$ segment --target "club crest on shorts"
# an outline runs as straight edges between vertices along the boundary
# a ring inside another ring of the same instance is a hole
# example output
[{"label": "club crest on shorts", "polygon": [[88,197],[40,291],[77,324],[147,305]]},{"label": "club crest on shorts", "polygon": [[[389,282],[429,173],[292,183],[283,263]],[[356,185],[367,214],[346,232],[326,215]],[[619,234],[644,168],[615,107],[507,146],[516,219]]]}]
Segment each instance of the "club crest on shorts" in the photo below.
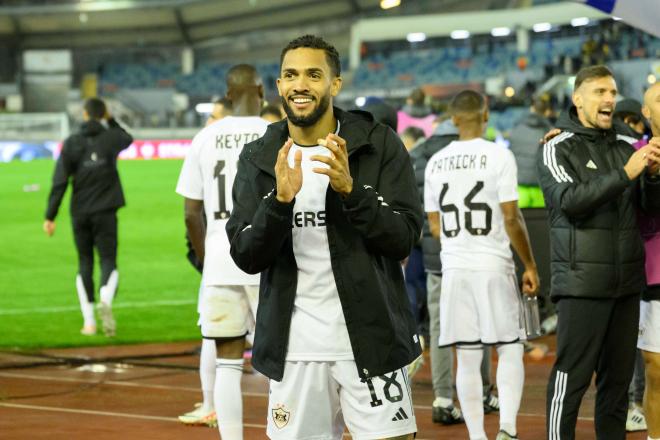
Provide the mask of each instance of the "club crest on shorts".
[{"label": "club crest on shorts", "polygon": [[290,411],[286,409],[284,405],[278,403],[271,411],[272,416],[275,426],[279,429],[281,429],[287,425],[290,419],[290,415],[291,415]]}]

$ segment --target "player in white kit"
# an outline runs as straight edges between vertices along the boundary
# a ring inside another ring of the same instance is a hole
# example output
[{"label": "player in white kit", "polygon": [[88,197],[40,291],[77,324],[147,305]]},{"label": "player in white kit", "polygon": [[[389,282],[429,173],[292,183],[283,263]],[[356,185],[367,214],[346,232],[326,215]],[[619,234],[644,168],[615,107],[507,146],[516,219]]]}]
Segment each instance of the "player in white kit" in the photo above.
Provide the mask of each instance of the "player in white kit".
[{"label": "player in white kit", "polygon": [[261,272],[260,294],[253,351],[253,367],[270,378],[267,435],[276,440],[339,440],[346,426],[354,439],[412,439],[416,426],[406,366],[420,354],[419,338],[408,302],[399,261],[407,256],[420,235],[423,218],[409,156],[395,133],[364,112],[345,112],[331,105],[341,87],[340,64],[337,50],[318,37],[308,35],[292,40],[282,53],[278,88],[288,119],[271,124],[263,138],[244,147],[233,192],[234,208],[226,230],[231,240],[231,255],[240,267],[251,273]]},{"label": "player in white kit", "polygon": [[[239,155],[244,145],[261,137],[269,124],[258,116],[263,96],[262,83],[254,67],[247,65],[236,65],[229,70],[227,76],[227,95],[233,106],[233,114],[209,125],[196,135],[184,162],[177,186],[177,192],[185,197],[186,225],[194,249],[198,257],[203,263],[202,292],[200,310],[202,338],[215,340],[217,353],[214,393],[214,403],[219,431],[223,440],[239,440],[243,439],[241,380],[246,335],[252,326],[256,307],[259,280],[258,276],[246,274],[235,265],[229,254],[229,243],[224,229],[232,209],[231,187],[236,176]],[[205,230],[202,218],[202,208],[206,214],[207,225]]]},{"label": "player in white kit", "polygon": [[516,418],[521,399],[524,380],[523,355],[524,326],[510,243],[524,263],[523,292],[532,296],[539,289],[538,275],[525,224],[518,206],[516,162],[512,153],[505,148],[481,138],[489,118],[486,103],[482,94],[467,90],[456,95],[450,106],[451,117],[459,132],[459,138],[431,157],[425,171],[425,206],[432,234],[441,239],[442,293],[440,304],[440,346],[456,345],[458,365],[456,379],[457,393],[471,440],[486,439],[483,423],[482,384],[480,368],[484,345],[496,345],[498,354],[497,382],[500,404],[500,430],[497,440],[516,439]]}]

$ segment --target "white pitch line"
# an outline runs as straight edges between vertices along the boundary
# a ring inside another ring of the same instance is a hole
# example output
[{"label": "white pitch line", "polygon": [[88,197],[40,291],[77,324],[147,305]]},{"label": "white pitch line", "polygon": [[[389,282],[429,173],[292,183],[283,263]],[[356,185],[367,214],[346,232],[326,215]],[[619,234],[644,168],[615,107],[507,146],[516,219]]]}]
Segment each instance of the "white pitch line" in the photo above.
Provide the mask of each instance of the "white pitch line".
[{"label": "white pitch line", "polygon": [[[80,383],[89,384],[106,385],[137,388],[145,388],[193,392],[197,393],[200,392],[200,388],[183,387],[179,386],[166,385],[148,384],[136,382],[114,381],[93,380],[85,379],[39,375],[33,375],[17,373],[12,373],[0,372],[0,377],[47,381]],[[256,397],[268,397],[268,393],[243,392],[243,396]]]},{"label": "white pitch line", "polygon": [[[182,423],[175,417],[164,417],[114,412],[100,411],[70,408],[60,408],[36,405],[4,403],[0,402],[0,407],[4,407],[21,409],[60,412],[82,414],[105,416],[130,418],[135,419],[146,420],[163,421],[167,422]],[[250,428],[258,428],[265,429],[266,425],[244,423],[243,426]]]},{"label": "white pitch line", "polygon": [[[51,313],[79,312],[79,306],[56,306],[54,307],[25,308],[0,310],[0,316],[5,315],[38,314]],[[121,302],[113,304],[113,309],[138,308],[148,308],[160,306],[175,306],[196,304],[198,300],[162,300],[160,301],[138,302]]]}]

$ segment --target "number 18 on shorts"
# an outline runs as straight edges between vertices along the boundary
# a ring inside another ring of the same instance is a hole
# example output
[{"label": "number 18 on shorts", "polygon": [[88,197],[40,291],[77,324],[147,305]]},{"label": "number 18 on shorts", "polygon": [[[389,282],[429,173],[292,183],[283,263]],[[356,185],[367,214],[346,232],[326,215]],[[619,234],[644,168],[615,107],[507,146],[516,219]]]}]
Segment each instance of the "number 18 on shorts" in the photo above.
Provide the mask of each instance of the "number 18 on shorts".
[{"label": "number 18 on shorts", "polygon": [[417,432],[407,372],[405,368],[365,380],[360,378],[354,361],[315,362],[301,361],[297,362],[286,362],[283,381],[270,381],[270,389],[267,431],[269,438],[277,440],[300,440],[341,439],[345,426],[356,440],[378,439],[398,436]]}]

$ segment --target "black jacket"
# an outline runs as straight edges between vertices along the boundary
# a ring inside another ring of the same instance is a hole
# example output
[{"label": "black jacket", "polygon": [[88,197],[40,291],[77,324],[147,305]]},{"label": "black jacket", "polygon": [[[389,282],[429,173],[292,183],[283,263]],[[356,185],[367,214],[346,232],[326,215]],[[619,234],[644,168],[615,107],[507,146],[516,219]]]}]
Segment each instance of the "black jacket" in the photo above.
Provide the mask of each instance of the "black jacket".
[{"label": "black jacket", "polygon": [[543,137],[552,127],[548,119],[536,113],[530,112],[512,129],[509,137],[510,141],[510,149],[514,155],[516,160],[518,173],[517,176],[519,185],[534,186],[539,186],[536,169],[536,158],[538,150],[540,146],[540,141]]},{"label": "black jacket", "polygon": [[[431,136],[421,144],[413,149],[410,154],[415,174],[416,181],[421,198],[422,207],[424,203],[423,197],[425,180],[425,170],[429,160],[433,155],[453,141],[458,139],[458,132],[451,120],[446,120],[436,128]],[[421,244],[423,252],[423,260],[425,271],[440,275],[442,268],[440,258],[440,252],[441,248],[440,241],[432,236],[427,219],[425,215]]]},{"label": "black jacket", "polygon": [[117,157],[120,151],[128,147],[133,140],[131,136],[119,126],[114,119],[109,119],[107,130],[99,121],[91,120],[82,124],[80,132],[69,136],[64,142],[61,154],[57,162],[45,217],[49,220],[54,220],[57,215],[61,201],[68,185],[69,178],[73,176],[73,191],[70,207],[72,216],[86,215],[102,211],[119,208],[125,204],[124,197],[116,165]]},{"label": "black jacket", "polygon": [[[352,193],[343,201],[329,185],[326,195],[326,224],[332,267],[358,371],[362,378],[383,374],[405,366],[420,354],[415,322],[411,312],[405,288],[400,261],[407,257],[420,235],[423,218],[409,156],[396,134],[384,125],[374,122],[372,116],[365,112],[345,112],[335,108],[334,113],[341,123],[340,136],[346,140],[353,186]],[[276,201],[274,167],[278,152],[288,137],[287,121],[281,121],[270,125],[263,137],[245,146],[240,156],[237,174],[233,188],[233,210],[227,225],[232,257],[240,269],[250,273],[261,273],[260,291],[252,362],[256,369],[272,379],[279,381],[283,376],[289,331],[297,284],[297,267],[292,245],[293,203],[286,204]]]},{"label": "black jacket", "polygon": [[613,131],[585,128],[578,120],[575,108],[571,108],[569,116],[561,118],[557,125],[563,132],[540,149],[537,161],[540,181],[549,213],[551,248],[551,294],[554,300],[564,297],[613,298],[640,293],[645,284],[644,261],[644,250],[636,218],[637,206],[655,212],[660,205],[660,184],[644,176],[633,181],[629,180],[623,168],[634,151],[633,147]]}]

